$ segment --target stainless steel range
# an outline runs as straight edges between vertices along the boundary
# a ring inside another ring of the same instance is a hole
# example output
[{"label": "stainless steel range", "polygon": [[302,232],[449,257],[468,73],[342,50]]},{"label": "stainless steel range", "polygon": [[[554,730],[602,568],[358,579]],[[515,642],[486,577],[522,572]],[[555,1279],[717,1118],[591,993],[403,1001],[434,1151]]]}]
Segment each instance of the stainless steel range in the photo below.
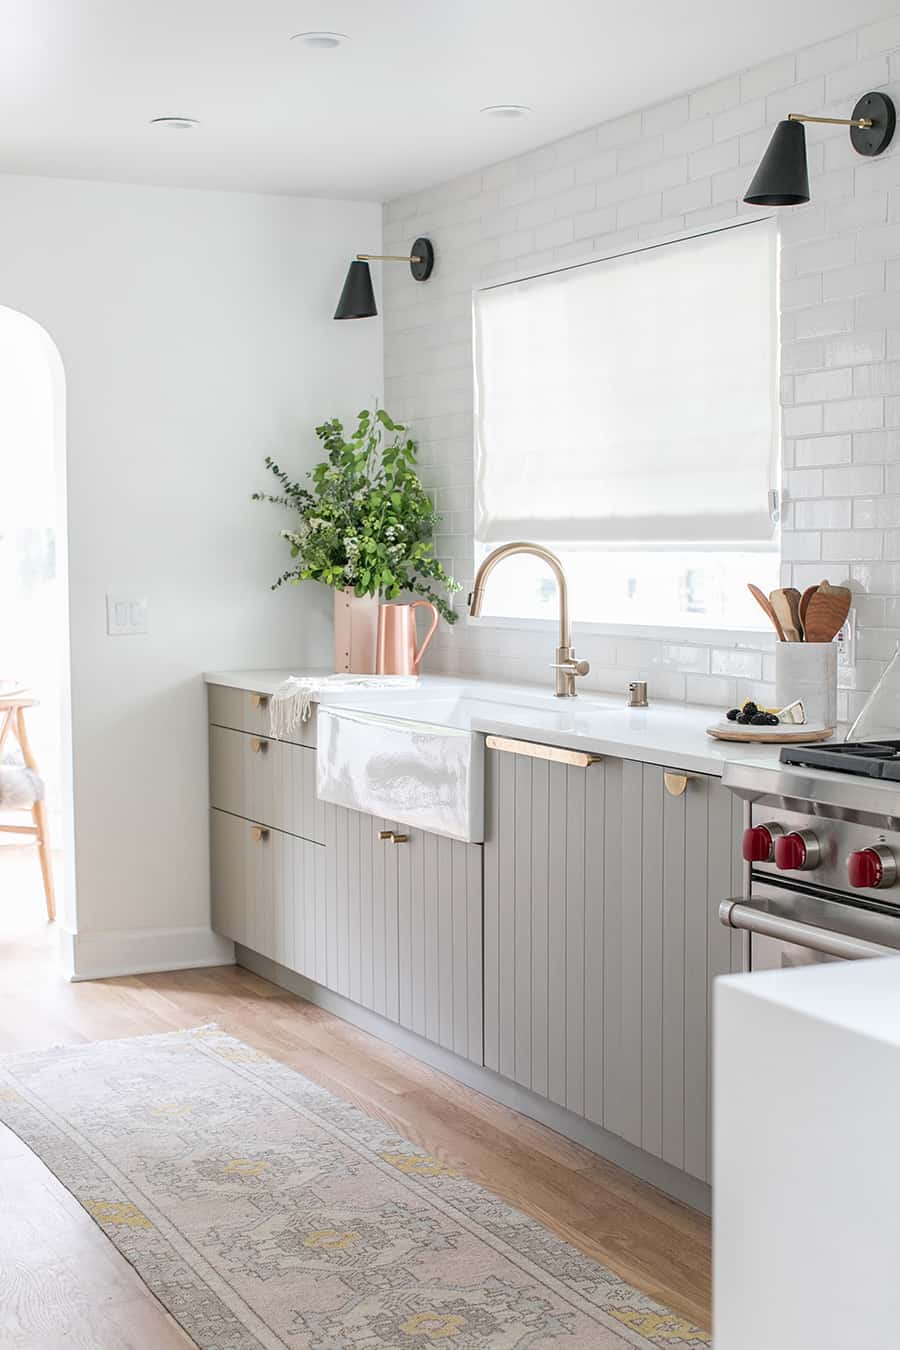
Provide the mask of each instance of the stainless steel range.
[{"label": "stainless steel range", "polygon": [[900,742],[888,741],[865,744],[784,748],[779,765],[728,764],[722,781],[748,803],[742,851],[748,865],[745,895],[724,900],[720,908],[721,922],[745,932],[744,968],[757,970],[900,953],[900,780]]}]

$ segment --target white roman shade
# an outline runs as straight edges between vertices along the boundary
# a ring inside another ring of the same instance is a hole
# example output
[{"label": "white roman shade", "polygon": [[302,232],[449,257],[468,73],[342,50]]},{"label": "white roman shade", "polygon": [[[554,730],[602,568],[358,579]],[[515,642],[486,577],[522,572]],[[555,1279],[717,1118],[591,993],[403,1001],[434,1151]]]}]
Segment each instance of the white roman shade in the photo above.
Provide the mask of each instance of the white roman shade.
[{"label": "white roman shade", "polygon": [[769,492],[775,487],[778,436],[777,363],[777,241],[773,220],[757,221],[478,291],[474,299],[476,408],[475,539],[489,544],[519,537],[544,541],[661,547],[682,545],[770,548],[774,530]]}]

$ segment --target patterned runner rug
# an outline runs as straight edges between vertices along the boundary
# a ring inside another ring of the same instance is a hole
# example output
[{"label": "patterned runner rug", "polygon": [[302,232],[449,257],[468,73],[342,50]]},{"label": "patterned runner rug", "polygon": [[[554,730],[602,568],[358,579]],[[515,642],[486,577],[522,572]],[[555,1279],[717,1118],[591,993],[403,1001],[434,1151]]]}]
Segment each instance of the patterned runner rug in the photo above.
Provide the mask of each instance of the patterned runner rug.
[{"label": "patterned runner rug", "polygon": [[709,1346],[709,1337],[479,1186],[291,1069],[212,1028],[7,1056],[0,1063],[0,1116],[82,1204],[201,1350],[418,1350],[438,1346],[451,1350],[572,1350]]}]

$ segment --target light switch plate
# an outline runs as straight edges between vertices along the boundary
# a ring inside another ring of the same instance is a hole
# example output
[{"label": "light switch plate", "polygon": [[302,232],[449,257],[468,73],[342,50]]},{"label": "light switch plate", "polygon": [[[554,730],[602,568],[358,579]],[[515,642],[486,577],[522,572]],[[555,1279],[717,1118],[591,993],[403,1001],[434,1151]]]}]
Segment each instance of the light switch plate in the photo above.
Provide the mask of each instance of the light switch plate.
[{"label": "light switch plate", "polygon": [[148,633],[148,598],[144,596],[113,594],[107,594],[106,600],[107,610],[107,633],[111,636],[139,635]]}]

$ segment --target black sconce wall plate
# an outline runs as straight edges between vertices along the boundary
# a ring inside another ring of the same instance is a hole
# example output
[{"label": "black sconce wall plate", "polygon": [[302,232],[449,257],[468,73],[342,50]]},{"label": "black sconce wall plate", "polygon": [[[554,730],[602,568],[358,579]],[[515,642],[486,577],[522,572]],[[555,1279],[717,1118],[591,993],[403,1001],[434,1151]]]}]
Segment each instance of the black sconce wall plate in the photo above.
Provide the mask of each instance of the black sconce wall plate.
[{"label": "black sconce wall plate", "polygon": [[428,280],[433,270],[434,264],[434,249],[430,240],[420,236],[413,243],[411,253],[410,270],[413,278],[418,281]]},{"label": "black sconce wall plate", "polygon": [[853,110],[853,120],[867,119],[874,123],[871,127],[852,126],[850,130],[851,143],[858,153],[865,156],[875,156],[883,152],[891,142],[895,129],[896,115],[894,103],[890,98],[878,92],[869,92],[858,101]]}]

